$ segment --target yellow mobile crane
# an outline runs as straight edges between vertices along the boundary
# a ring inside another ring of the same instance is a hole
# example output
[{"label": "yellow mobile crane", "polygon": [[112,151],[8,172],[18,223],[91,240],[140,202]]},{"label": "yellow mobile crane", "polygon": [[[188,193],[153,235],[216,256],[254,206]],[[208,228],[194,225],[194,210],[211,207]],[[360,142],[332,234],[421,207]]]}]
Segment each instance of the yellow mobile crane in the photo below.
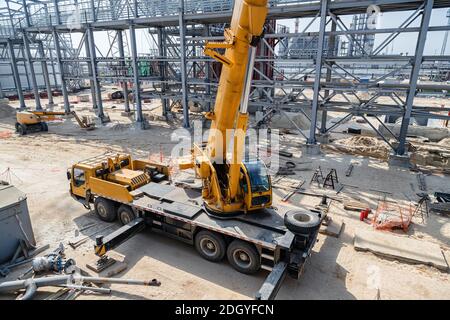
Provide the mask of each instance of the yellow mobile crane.
[{"label": "yellow mobile crane", "polygon": [[[272,193],[271,182],[264,163],[258,160],[242,162],[248,118],[248,102],[256,52],[256,47],[260,39],[267,13],[267,0],[248,0],[244,1],[236,1],[231,22],[230,28],[225,30],[225,42],[210,42],[206,44],[205,53],[223,64],[214,110],[205,114],[206,118],[212,121],[210,133],[206,147],[194,145],[192,160],[180,161],[180,169],[194,168],[203,181],[202,195],[206,206],[209,210],[222,215],[239,212],[246,212],[272,206]],[[233,147],[231,158],[227,157],[228,148],[231,141],[227,139],[230,135],[230,130],[234,130],[233,137]],[[225,49],[224,56],[214,49]]]},{"label": "yellow mobile crane", "polygon": [[[217,262],[225,258],[239,272],[251,274],[263,269],[271,272],[255,297],[259,299],[270,299],[274,298],[286,274],[298,279],[316,241],[321,221],[325,216],[321,211],[298,208],[294,210],[281,206],[273,209],[271,182],[263,163],[259,161],[241,161],[248,116],[247,109],[252,72],[258,39],[261,35],[267,11],[267,0],[236,0],[230,29],[225,30],[225,41],[220,43],[211,42],[206,45],[206,53],[224,64],[214,110],[206,115],[212,122],[213,129],[205,146],[194,146],[191,158],[179,162],[182,168],[194,168],[203,180],[202,190],[186,189],[174,185],[171,181],[169,167],[146,160],[133,160],[129,154],[109,153],[75,163],[67,172],[72,197],[89,209],[92,203],[99,218],[105,221],[112,222],[118,219],[124,225],[107,236],[97,235],[94,248],[95,252],[104,263],[106,253],[145,228],[195,246],[199,254],[206,260]],[[229,129],[234,129],[232,159],[226,159],[227,133]],[[214,50],[221,48],[226,50],[224,55]],[[258,210],[257,214],[241,214]]]}]

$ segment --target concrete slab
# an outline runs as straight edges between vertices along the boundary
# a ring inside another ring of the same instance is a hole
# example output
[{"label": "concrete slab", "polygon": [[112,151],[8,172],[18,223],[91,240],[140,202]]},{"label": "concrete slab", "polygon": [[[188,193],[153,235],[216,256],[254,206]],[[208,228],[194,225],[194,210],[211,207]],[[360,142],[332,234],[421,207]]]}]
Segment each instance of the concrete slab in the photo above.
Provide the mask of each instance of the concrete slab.
[{"label": "concrete slab", "polygon": [[385,232],[375,231],[356,231],[354,239],[354,250],[369,251],[375,254],[390,258],[392,258],[411,263],[424,264],[431,265],[439,269],[447,271],[449,266],[444,258],[444,254],[439,245],[425,241],[400,236],[396,236]]},{"label": "concrete slab", "polygon": [[326,235],[331,236],[338,238],[341,232],[344,222],[341,220],[332,219],[326,224],[328,225],[321,225],[319,232]]}]

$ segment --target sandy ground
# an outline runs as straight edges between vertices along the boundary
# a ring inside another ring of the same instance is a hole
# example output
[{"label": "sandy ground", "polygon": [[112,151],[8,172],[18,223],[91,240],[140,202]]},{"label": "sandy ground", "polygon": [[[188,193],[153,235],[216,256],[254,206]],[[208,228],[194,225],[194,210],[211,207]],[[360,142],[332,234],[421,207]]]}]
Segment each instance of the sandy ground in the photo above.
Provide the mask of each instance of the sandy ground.
[{"label": "sandy ground", "polygon": [[[61,242],[65,243],[76,235],[77,230],[92,221],[104,225],[97,218],[69,196],[66,171],[74,162],[111,150],[123,150],[138,156],[159,155],[160,151],[164,154],[163,158],[166,162],[175,143],[169,140],[172,130],[179,127],[179,123],[168,124],[156,121],[151,122],[152,128],[143,132],[126,125],[130,120],[119,115],[121,107],[111,109],[112,103],[105,103],[105,107],[113,122],[89,132],[82,131],[72,119],[49,125],[49,132],[24,136],[13,135],[5,139],[0,139],[0,173],[9,168],[13,174],[11,182],[28,195],[29,208],[37,241],[41,245],[49,243],[53,249]],[[370,253],[356,252],[352,246],[355,230],[372,228],[367,223],[359,221],[359,213],[344,210],[341,203],[333,202],[330,209],[330,217],[344,220],[345,226],[339,238],[328,237],[320,234],[319,240],[300,280],[286,279],[278,295],[278,299],[375,299],[378,291],[370,285],[374,274],[380,279],[380,299],[450,299],[449,274],[425,265],[413,265],[378,257]],[[156,278],[162,282],[161,287],[147,287],[119,285],[112,285],[113,295],[82,295],[78,299],[252,299],[267,275],[266,270],[251,276],[238,273],[225,261],[218,263],[207,262],[198,255],[193,247],[145,230],[119,247],[115,251],[125,256],[129,268],[118,276],[123,278],[144,279]],[[391,168],[383,161],[363,157],[330,153],[308,158],[299,151],[299,145],[303,140],[294,135],[286,135],[281,139],[282,147],[293,152],[295,161],[301,162],[306,170],[297,172],[296,179],[306,179],[305,189],[312,188],[308,183],[315,169],[319,165],[323,168],[336,168],[341,182],[360,186],[356,189],[344,188],[342,195],[355,196],[370,203],[374,209],[383,195],[367,189],[377,189],[392,193],[388,199],[404,203],[407,198],[416,199],[415,194],[418,190],[416,174],[408,170]],[[421,219],[415,219],[408,232],[408,236],[439,244],[445,251],[450,249],[450,223],[448,217],[431,214],[422,225]],[[73,250],[68,247],[67,255],[75,259],[80,266],[94,259],[92,240]],[[450,178],[446,176],[431,175],[426,177],[429,194],[436,191],[449,192]],[[297,194],[289,200],[289,206],[316,205],[321,199]],[[13,130],[14,118],[0,118],[0,131]],[[351,161],[356,162],[352,177],[345,177],[344,173]],[[274,189],[275,203],[287,193],[283,190]],[[45,298],[52,289],[41,289],[38,298]],[[3,280],[10,280],[25,270],[19,269]],[[75,105],[80,114],[90,113]],[[145,105],[144,109],[151,109],[153,105]],[[120,224],[114,224],[112,229],[118,228]]]}]

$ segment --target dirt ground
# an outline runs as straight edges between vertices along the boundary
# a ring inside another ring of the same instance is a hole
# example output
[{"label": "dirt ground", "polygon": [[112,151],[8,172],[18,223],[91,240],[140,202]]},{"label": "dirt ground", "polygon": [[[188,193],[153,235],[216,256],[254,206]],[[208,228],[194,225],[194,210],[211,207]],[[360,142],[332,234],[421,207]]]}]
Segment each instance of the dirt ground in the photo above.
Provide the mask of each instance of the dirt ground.
[{"label": "dirt ground", "polygon": [[[174,129],[181,127],[177,121],[171,124],[160,121],[150,121],[151,128],[145,131],[134,129],[130,119],[121,116],[122,105],[106,102],[105,109],[113,121],[105,126],[98,124],[95,131],[82,131],[71,118],[59,123],[49,123],[49,132],[19,136],[14,133],[8,138],[0,138],[0,174],[10,167],[12,183],[26,194],[37,242],[41,245],[48,244],[54,249],[61,241],[67,248],[67,256],[75,259],[80,267],[93,260],[93,239],[74,250],[67,245],[68,240],[76,236],[79,229],[93,221],[101,225],[107,225],[69,196],[66,171],[73,163],[109,150],[124,151],[143,157],[163,155],[163,161],[168,161],[171,149],[176,143],[169,138]],[[368,223],[359,221],[359,212],[344,210],[341,203],[332,201],[329,214],[333,219],[342,219],[345,225],[338,239],[320,234],[317,244],[300,280],[286,278],[277,299],[376,299],[378,294],[381,299],[450,299],[450,274],[426,265],[414,265],[378,257],[371,253],[358,252],[352,247],[355,230],[372,228]],[[203,260],[191,246],[145,230],[119,247],[115,251],[125,256],[129,267],[117,277],[137,279],[148,279],[157,278],[163,284],[159,287],[112,285],[113,293],[109,295],[82,295],[77,299],[252,299],[267,275],[266,270],[251,276],[238,273],[227,262],[213,263]],[[416,173],[400,168],[389,168],[385,161],[365,157],[331,153],[310,157],[301,153],[299,146],[304,140],[299,136],[288,134],[281,138],[282,148],[294,153],[293,159],[304,168],[293,178],[306,180],[305,189],[314,192],[314,187],[308,184],[316,167],[336,169],[341,182],[358,186],[358,188],[344,188],[339,195],[358,198],[367,201],[374,209],[384,193],[368,190],[375,189],[390,193],[386,198],[403,203],[415,198],[418,190]],[[439,244],[443,250],[450,250],[450,218],[431,213],[424,223],[416,217],[408,232],[408,236]],[[426,179],[430,195],[436,191],[450,192],[450,176],[428,175]],[[288,206],[317,205],[321,198],[297,194],[289,199]],[[0,131],[14,131],[14,117],[2,117],[0,121]],[[275,207],[287,191],[274,188]],[[370,285],[374,273],[380,279],[379,292]],[[1,281],[14,279],[26,269],[16,270]],[[346,177],[344,173],[351,161],[355,164],[352,176]],[[53,289],[40,289],[38,298],[45,298]],[[74,107],[81,114],[90,114],[80,103]],[[144,105],[147,114],[154,105]],[[119,228],[119,223],[112,225],[110,231]],[[7,299],[14,296],[2,296]]]}]

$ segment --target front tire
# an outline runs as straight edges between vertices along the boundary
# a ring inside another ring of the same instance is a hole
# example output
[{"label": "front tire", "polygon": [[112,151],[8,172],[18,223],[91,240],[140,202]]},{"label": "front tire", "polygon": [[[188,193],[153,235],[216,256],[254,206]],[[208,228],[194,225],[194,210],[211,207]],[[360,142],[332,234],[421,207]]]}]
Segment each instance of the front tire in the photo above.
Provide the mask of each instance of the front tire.
[{"label": "front tire", "polygon": [[252,274],[256,272],[260,269],[260,257],[255,247],[249,243],[239,240],[234,240],[229,246],[227,252],[227,257],[230,264],[238,271],[245,274]]},{"label": "front tire", "polygon": [[195,247],[199,254],[205,259],[213,262],[217,262],[222,260],[225,255],[226,251],[226,243],[224,238],[219,234],[204,230],[202,230],[196,235],[195,240]]},{"label": "front tire", "polygon": [[125,225],[134,220],[136,217],[133,211],[129,206],[122,204],[117,211],[117,214],[118,218],[122,225]]},{"label": "front tire", "polygon": [[112,222],[116,220],[117,216],[117,210],[116,206],[114,202],[101,197],[97,197],[95,200],[94,204],[96,213],[99,217],[102,220],[108,222]]}]

